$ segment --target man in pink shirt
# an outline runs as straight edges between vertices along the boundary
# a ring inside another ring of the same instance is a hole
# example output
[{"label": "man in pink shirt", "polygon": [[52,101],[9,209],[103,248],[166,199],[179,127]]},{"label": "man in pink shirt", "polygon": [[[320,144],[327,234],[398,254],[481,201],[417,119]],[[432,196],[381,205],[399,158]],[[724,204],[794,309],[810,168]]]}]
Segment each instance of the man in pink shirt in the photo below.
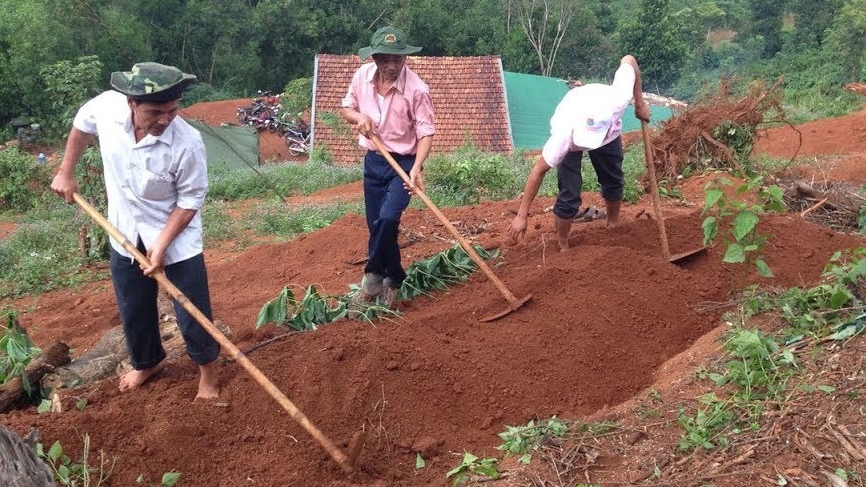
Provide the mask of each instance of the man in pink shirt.
[{"label": "man in pink shirt", "polygon": [[551,134],[528,177],[519,210],[508,231],[509,238],[514,242],[525,234],[529,209],[548,170],[556,167],[559,192],[553,208],[558,243],[561,251],[569,249],[568,237],[572,222],[580,208],[582,183],[581,166],[583,152],[587,152],[598,178],[606,207],[607,227],[613,227],[619,223],[620,206],[623,195],[624,179],[622,167],[623,151],[621,142],[622,116],[629,103],[633,98],[636,118],[649,121],[650,108],[643,98],[641,76],[636,59],[629,54],[622,58],[612,84],[582,84],[570,90],[560,102],[551,119]]},{"label": "man in pink shirt", "polygon": [[[360,145],[367,149],[364,161],[364,192],[367,222],[370,233],[368,244],[368,259],[360,290],[354,298],[354,302],[371,302],[381,297],[381,303],[390,308],[394,306],[397,292],[406,276],[402,266],[398,240],[400,217],[409,204],[411,191],[415,188],[424,189],[422,174],[423,164],[430,152],[435,131],[433,109],[429,88],[416,74],[405,65],[406,55],[417,52],[422,48],[407,45],[405,35],[401,30],[388,26],[379,29],[373,34],[371,44],[359,50],[359,56],[362,61],[372,56],[373,62],[362,65],[355,73],[347,93],[342,102],[341,116],[355,127]],[[370,139],[375,133],[410,178],[410,184],[406,185]]]}]

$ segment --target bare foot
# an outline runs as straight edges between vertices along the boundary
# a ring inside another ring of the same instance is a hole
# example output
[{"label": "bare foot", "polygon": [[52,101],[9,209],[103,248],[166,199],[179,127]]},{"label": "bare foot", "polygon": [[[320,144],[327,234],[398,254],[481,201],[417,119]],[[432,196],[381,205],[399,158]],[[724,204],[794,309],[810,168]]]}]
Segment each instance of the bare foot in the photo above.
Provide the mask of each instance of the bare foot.
[{"label": "bare foot", "polygon": [[565,242],[561,241],[559,242],[559,246],[560,252],[564,252],[568,250],[569,250],[570,246],[567,240]]},{"label": "bare foot", "polygon": [[132,370],[122,375],[120,379],[119,390],[124,392],[136,389],[139,387],[165,367],[165,362],[161,362],[153,367],[141,370]]},{"label": "bare foot", "polygon": [[617,227],[621,224],[619,220],[614,220],[608,219],[606,223],[606,228],[608,229],[612,229]]},{"label": "bare foot", "polygon": [[220,391],[218,381],[218,365],[216,359],[204,365],[199,365],[200,377],[198,391],[195,399],[209,399],[218,398]]}]

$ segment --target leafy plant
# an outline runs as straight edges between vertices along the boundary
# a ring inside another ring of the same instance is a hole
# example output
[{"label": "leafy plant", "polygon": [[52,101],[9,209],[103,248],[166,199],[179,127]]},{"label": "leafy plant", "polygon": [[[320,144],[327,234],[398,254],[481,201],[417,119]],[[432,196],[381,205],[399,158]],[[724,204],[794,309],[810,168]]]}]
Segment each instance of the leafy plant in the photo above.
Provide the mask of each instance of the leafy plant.
[{"label": "leafy plant", "polygon": [[[568,425],[554,416],[548,419],[540,421],[536,424],[534,420],[530,420],[525,426],[510,426],[506,425],[506,430],[498,434],[504,443],[496,448],[504,452],[505,457],[527,453],[533,450],[537,450],[543,441],[549,438],[565,438],[568,434]],[[528,463],[528,459],[523,463]]]},{"label": "leafy plant", "polygon": [[733,156],[738,163],[748,172],[750,166],[749,159],[754,143],[755,132],[753,127],[747,124],[738,124],[730,120],[726,120],[719,125],[712,133],[714,139],[724,144],[730,149]]},{"label": "leafy plant", "polygon": [[113,471],[114,461],[105,458],[104,452],[100,449],[98,468],[90,465],[90,438],[86,433],[83,440],[83,448],[82,455],[79,461],[73,461],[69,456],[65,454],[61,442],[55,441],[46,453],[41,442],[36,444],[36,454],[45,461],[51,469],[55,480],[62,486],[77,487],[98,487],[105,484]]},{"label": "leafy plant", "polygon": [[498,460],[494,458],[480,458],[468,452],[465,452],[461,462],[458,466],[446,473],[446,478],[453,478],[452,487],[460,484],[469,482],[473,475],[480,475],[490,479],[496,479],[500,477],[500,473],[497,466]]},{"label": "leafy plant", "polygon": [[782,197],[782,190],[777,186],[762,187],[762,177],[754,178],[736,188],[736,194],[743,195],[756,189],[763,203],[750,203],[726,196],[722,187],[734,185],[731,180],[723,177],[718,180],[718,187],[709,182],[705,189],[705,198],[703,214],[707,215],[702,224],[705,245],[711,244],[719,235],[719,224],[722,219],[731,218],[730,230],[724,234],[728,242],[723,261],[727,263],[742,263],[750,260],[755,266],[759,274],[766,277],[773,277],[773,273],[760,254],[767,237],[758,232],[759,214],[765,214],[768,210],[783,211],[785,207]]},{"label": "leafy plant", "polygon": [[47,168],[42,165],[36,164],[32,156],[20,150],[16,146],[0,151],[0,210],[11,210],[25,212],[37,206],[41,197],[45,192],[49,185],[50,180]]},{"label": "leafy plant", "polygon": [[289,114],[294,117],[311,107],[312,103],[312,93],[313,89],[312,82],[312,78],[307,77],[290,80],[286,85],[282,97],[283,113]]},{"label": "leafy plant", "polygon": [[39,75],[45,86],[44,98],[50,101],[47,112],[43,117],[43,125],[50,135],[58,137],[68,132],[73,118],[79,107],[97,90],[102,72],[102,64],[97,55],[80,56],[75,64],[67,59],[41,68]]},{"label": "leafy plant", "polygon": [[25,373],[26,365],[35,357],[41,353],[41,349],[36,347],[24,330],[18,325],[17,314],[13,309],[6,309],[1,312],[3,316],[0,320],[5,321],[5,325],[0,325],[0,385],[15,377],[21,377],[23,389],[27,395],[33,395],[32,387]]},{"label": "leafy plant", "polygon": [[479,150],[470,140],[450,154],[433,158],[425,164],[425,173],[428,185],[428,193],[436,204],[462,206],[477,203],[484,199],[492,200],[511,198],[522,190],[525,179],[518,176],[519,164],[500,154],[486,153]]},{"label": "leafy plant", "polygon": [[680,450],[688,451],[700,447],[707,449],[711,449],[718,445],[724,446],[729,443],[728,439],[720,433],[734,420],[734,415],[726,402],[722,401],[713,393],[702,395],[699,399],[699,407],[694,416],[690,416],[681,408],[678,417],[678,422],[686,431],[686,435],[680,439],[679,446]]},{"label": "leafy plant", "polygon": [[[298,300],[287,285],[276,298],[266,303],[259,312],[256,323],[257,328],[269,323],[288,326],[296,330],[315,330],[320,326],[346,317],[348,304],[355,293],[359,292],[359,286],[352,285],[348,294],[340,296],[321,295],[314,286],[306,286],[303,298]],[[475,269],[475,264],[459,245],[455,246],[428,259],[414,263],[407,270],[407,277],[398,293],[399,299],[410,299],[421,294],[426,294],[434,290],[443,289],[449,285],[466,279]],[[396,312],[382,305],[377,302],[362,305],[359,311],[362,319],[370,323],[376,316],[397,316]],[[489,259],[494,255],[477,246],[476,250],[482,258]]]},{"label": "leafy plant", "polygon": [[[165,472],[162,476],[161,481],[158,485],[161,487],[174,487],[179,481],[182,474],[179,472],[173,472]],[[135,483],[141,485],[145,483],[150,486],[155,486],[155,484],[149,482],[147,478],[142,474],[137,477]]]}]

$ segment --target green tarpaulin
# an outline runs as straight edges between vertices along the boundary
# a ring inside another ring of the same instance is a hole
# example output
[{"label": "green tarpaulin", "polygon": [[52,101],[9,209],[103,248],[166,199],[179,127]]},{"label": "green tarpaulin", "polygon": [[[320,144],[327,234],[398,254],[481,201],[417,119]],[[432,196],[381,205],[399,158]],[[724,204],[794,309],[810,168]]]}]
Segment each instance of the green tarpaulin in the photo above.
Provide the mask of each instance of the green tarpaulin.
[{"label": "green tarpaulin", "polygon": [[[508,110],[515,149],[540,149],[547,140],[550,130],[550,118],[553,114],[557,105],[568,90],[565,80],[536,75],[508,72],[504,72]],[[630,105],[623,116],[623,132],[640,129],[640,121],[634,117],[634,107]],[[651,124],[672,117],[672,109],[662,106],[652,106],[651,111]]]},{"label": "green tarpaulin", "polygon": [[233,169],[259,167],[258,154],[258,135],[253,127],[243,126],[210,126],[198,120],[186,120],[201,133],[207,152],[207,160],[209,168],[215,168],[223,166]]}]

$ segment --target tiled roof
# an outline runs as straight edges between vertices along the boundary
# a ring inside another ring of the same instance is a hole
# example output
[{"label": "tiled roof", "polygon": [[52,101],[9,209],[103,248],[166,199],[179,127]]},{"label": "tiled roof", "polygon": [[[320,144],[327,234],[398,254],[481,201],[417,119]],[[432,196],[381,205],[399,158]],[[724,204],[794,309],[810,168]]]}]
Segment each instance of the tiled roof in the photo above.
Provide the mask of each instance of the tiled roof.
[{"label": "tiled roof", "polygon": [[[423,57],[408,56],[406,64],[426,82],[430,89],[435,113],[436,134],[434,138],[433,153],[448,153],[463,145],[470,138],[481,151],[508,153],[512,151],[512,146],[501,63],[498,56],[460,57]],[[315,62],[313,148],[326,147],[336,163],[358,162],[363,156],[364,150],[360,148],[350,129],[339,116],[340,103],[350,84],[352,76],[361,63],[356,55],[317,54]]]}]

